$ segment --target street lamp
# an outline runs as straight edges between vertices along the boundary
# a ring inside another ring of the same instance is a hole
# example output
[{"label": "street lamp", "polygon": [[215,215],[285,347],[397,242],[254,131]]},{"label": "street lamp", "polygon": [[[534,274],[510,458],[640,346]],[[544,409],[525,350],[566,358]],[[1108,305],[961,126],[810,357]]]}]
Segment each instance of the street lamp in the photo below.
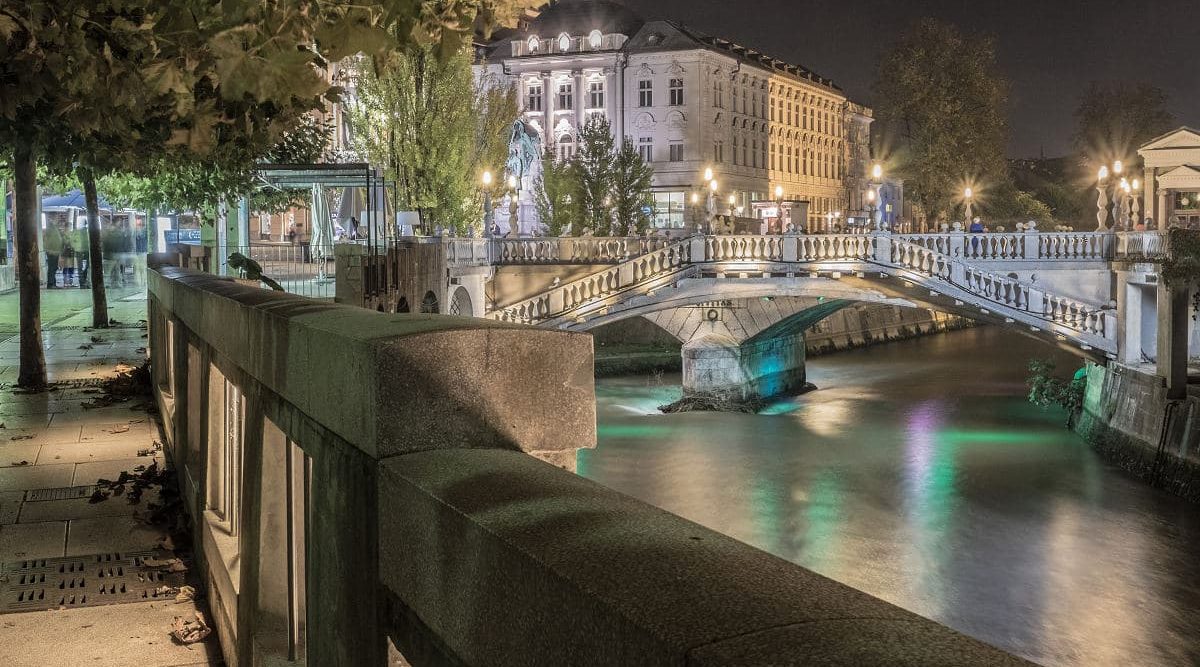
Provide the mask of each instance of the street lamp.
[{"label": "street lamp", "polygon": [[876,181],[882,180],[882,166],[876,162],[872,168],[872,173],[871,171],[872,178]]},{"label": "street lamp", "polygon": [[706,168],[704,172],[704,181],[709,182],[714,181],[714,174],[712,168]]},{"label": "street lamp", "polygon": [[490,171],[485,170],[482,175],[481,179],[483,187],[485,216],[484,223],[484,238],[490,238],[492,234],[493,218],[494,217],[493,210],[492,195],[491,191],[493,182],[493,175]]},{"label": "street lamp", "polygon": [[964,201],[965,223],[969,226],[972,222],[973,206],[972,208],[973,188],[968,186],[963,191]]},{"label": "street lamp", "polygon": [[869,213],[870,217],[869,218],[872,224],[875,224],[876,200],[877,196],[874,187],[870,186],[867,192],[867,197]]},{"label": "street lamp", "polygon": [[510,202],[510,219],[509,223],[510,229],[510,233],[520,237],[519,214],[519,183],[515,175],[510,174],[507,179],[507,183],[508,189],[512,192]]}]

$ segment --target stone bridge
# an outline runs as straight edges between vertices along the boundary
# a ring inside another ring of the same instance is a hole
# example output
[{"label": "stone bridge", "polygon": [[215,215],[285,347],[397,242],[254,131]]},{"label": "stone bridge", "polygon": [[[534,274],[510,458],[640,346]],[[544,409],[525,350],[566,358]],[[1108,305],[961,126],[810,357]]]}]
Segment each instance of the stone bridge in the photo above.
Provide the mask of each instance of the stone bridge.
[{"label": "stone bridge", "polygon": [[[832,312],[827,304],[871,303],[930,309],[1008,327],[1096,359],[1118,359],[1127,363],[1153,362],[1157,356],[1159,300],[1155,262],[1167,252],[1164,232],[1094,233],[1035,233],[943,234],[698,235],[681,238],[539,238],[490,240],[450,239],[440,240],[445,263],[444,312],[570,331],[587,331],[631,317],[647,317],[682,340],[712,350],[716,335],[726,345],[762,344],[764,329],[803,343],[803,332]],[[686,318],[682,312],[740,307],[768,300],[774,305],[757,306],[752,325],[734,329],[717,325],[682,331],[670,324]],[[803,357],[782,350],[793,364]]]}]

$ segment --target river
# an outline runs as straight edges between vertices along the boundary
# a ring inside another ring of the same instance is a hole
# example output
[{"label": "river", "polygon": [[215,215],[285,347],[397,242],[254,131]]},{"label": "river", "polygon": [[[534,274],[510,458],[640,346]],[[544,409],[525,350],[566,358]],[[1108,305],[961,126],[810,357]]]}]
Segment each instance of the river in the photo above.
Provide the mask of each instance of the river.
[{"label": "river", "polygon": [[1080,438],[1064,428],[1064,412],[1033,407],[1025,401],[1025,368],[1030,358],[1053,358],[1068,375],[1083,362],[1044,344],[993,326],[810,359],[807,374],[819,390],[771,406],[764,415],[658,414],[655,407],[680,397],[679,376],[611,378],[597,381],[599,444],[578,456],[579,474],[1044,665],[1200,665],[1200,511],[1105,464]]}]

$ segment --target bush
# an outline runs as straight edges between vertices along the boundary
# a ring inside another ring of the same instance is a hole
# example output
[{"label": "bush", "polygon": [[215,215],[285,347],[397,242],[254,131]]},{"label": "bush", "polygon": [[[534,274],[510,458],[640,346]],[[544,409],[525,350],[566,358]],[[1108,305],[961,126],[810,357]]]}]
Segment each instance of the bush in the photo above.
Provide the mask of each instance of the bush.
[{"label": "bush", "polygon": [[1061,407],[1068,413],[1066,427],[1071,428],[1078,413],[1082,408],[1087,379],[1079,373],[1069,382],[1054,375],[1056,365],[1050,360],[1032,360],[1029,365],[1029,376],[1027,380],[1029,402],[1044,408],[1054,405]]}]

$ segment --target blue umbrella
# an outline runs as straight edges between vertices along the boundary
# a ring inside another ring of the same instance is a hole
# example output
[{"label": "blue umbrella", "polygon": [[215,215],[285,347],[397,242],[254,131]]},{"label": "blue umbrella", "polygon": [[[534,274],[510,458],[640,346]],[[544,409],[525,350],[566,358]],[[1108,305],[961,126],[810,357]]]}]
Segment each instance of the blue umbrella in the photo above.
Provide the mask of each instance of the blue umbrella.
[{"label": "blue umbrella", "polygon": [[[42,210],[67,208],[86,209],[86,203],[85,198],[82,192],[76,189],[65,194],[46,197],[42,199]],[[112,206],[102,198],[98,198],[99,209],[113,211]]]}]

